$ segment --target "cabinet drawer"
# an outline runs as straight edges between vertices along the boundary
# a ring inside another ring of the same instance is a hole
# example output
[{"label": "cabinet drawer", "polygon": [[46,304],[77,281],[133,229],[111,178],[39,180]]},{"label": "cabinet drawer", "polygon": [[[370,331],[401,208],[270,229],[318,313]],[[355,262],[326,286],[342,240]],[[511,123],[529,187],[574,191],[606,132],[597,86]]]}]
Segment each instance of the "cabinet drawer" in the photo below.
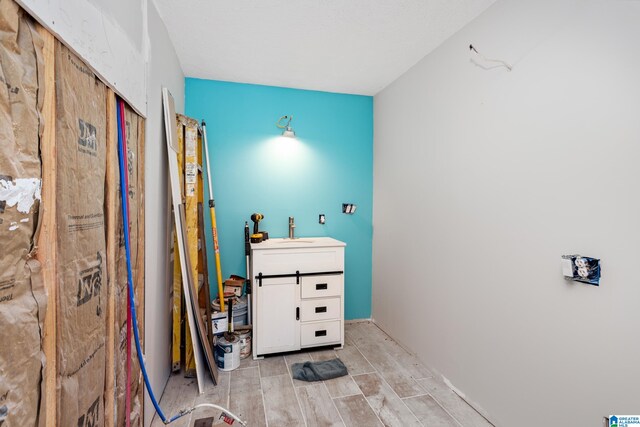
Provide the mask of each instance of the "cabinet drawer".
[{"label": "cabinet drawer", "polygon": [[[266,275],[269,274],[286,274],[295,273],[295,271],[306,272],[340,271],[344,271],[344,247],[324,247],[310,248],[278,249],[273,247],[279,245],[275,243],[268,243],[278,241],[278,239],[270,239],[263,243],[252,245],[252,259],[255,276],[261,272]],[[265,243],[274,249],[263,250],[259,250]]]},{"label": "cabinet drawer", "polygon": [[341,299],[338,297],[334,298],[301,300],[301,322],[312,321],[329,320],[336,319],[340,319],[341,309]]},{"label": "cabinet drawer", "polygon": [[302,277],[302,285],[301,298],[317,298],[342,295],[343,274],[338,275],[314,276]]},{"label": "cabinet drawer", "polygon": [[310,346],[314,346],[341,342],[341,320],[330,321],[309,323],[301,323],[301,347]]}]

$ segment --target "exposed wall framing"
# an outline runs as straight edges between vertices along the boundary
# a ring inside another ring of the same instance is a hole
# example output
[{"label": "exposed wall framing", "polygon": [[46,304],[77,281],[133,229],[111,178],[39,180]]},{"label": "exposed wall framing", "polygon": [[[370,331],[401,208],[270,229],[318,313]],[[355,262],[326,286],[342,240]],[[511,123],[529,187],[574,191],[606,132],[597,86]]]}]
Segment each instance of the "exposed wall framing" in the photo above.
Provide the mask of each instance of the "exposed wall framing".
[{"label": "exposed wall framing", "polygon": [[[0,179],[7,170],[12,172],[11,182],[24,176],[20,172],[30,161],[41,178],[41,201],[30,208],[19,225],[27,238],[24,250],[4,244],[17,239],[0,231],[1,261],[9,254],[15,254],[20,271],[28,271],[29,299],[14,291],[11,299],[32,319],[21,326],[33,329],[35,340],[19,359],[9,354],[10,346],[0,346],[0,369],[9,358],[21,361],[12,369],[23,379],[13,384],[0,377],[0,392],[3,384],[13,387],[12,393],[0,393],[0,426],[8,427],[38,424],[45,427],[72,426],[124,425],[124,347],[128,298],[122,231],[114,92],[95,76],[89,67],[44,28],[37,24],[11,0],[0,0],[0,24],[5,23],[16,33],[15,40],[33,50],[33,70],[18,74],[34,80],[28,88],[16,84],[19,97],[32,96],[33,102],[16,103],[14,92],[5,109],[0,133],[25,128],[30,148],[21,151],[35,153],[31,160],[22,155],[0,157]],[[144,337],[144,131],[145,121],[127,106],[125,114],[128,138],[130,220],[134,282],[140,336]],[[132,384],[131,426],[143,426],[143,382],[133,345],[132,352]],[[9,78],[8,67],[16,48],[8,48],[8,56],[2,57],[3,83]],[[0,224],[12,215],[13,208],[0,202]],[[30,119],[15,117],[16,111],[34,118],[32,127]],[[26,19],[6,21],[17,12]],[[10,105],[17,105],[12,119]],[[11,35],[2,41],[13,43]]]}]

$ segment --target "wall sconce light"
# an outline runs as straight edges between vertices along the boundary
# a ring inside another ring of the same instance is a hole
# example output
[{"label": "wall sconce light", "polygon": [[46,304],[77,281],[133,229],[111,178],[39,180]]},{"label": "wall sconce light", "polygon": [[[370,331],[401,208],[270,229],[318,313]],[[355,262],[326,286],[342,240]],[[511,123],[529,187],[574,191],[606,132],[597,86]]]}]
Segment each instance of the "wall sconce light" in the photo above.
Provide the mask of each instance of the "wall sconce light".
[{"label": "wall sconce light", "polygon": [[[282,136],[291,138],[295,138],[296,137],[295,132],[291,126],[290,124],[294,116],[290,116],[286,115],[281,117],[280,118],[276,123],[276,126],[281,129],[284,129]],[[283,122],[286,121],[285,125]]]}]

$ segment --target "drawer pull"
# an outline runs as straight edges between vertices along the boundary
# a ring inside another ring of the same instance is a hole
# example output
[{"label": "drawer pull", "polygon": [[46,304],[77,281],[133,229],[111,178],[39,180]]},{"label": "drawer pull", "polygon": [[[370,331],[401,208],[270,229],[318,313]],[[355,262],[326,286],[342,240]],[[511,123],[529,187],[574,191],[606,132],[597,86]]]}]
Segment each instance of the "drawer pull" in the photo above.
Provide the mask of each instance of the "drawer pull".
[{"label": "drawer pull", "polygon": [[320,284],[316,284],[316,290],[327,290],[328,288],[328,284],[326,283],[318,283]]},{"label": "drawer pull", "polygon": [[296,307],[296,320],[300,320],[300,307]]},{"label": "drawer pull", "polygon": [[327,331],[325,330],[317,330],[319,331],[315,331],[315,336],[318,337],[325,336],[327,335]]},{"label": "drawer pull", "polygon": [[326,313],[327,311],[327,306],[322,306],[318,307],[315,307],[315,313]]}]

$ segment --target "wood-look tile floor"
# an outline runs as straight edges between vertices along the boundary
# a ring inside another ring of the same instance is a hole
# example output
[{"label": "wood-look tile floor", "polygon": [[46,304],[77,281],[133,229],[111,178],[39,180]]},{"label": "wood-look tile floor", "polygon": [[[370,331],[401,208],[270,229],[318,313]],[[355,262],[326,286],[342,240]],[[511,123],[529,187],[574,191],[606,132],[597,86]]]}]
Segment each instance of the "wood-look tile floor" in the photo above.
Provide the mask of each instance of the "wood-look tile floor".
[{"label": "wood-look tile floor", "polygon": [[[219,383],[216,387],[209,381],[205,386],[205,394],[198,395],[196,381],[177,374],[170,377],[160,403],[165,415],[171,416],[181,409],[205,402],[213,403],[226,407],[254,427],[332,426],[359,427],[385,426],[396,427],[421,426],[486,427],[492,425],[434,375],[414,357],[399,346],[387,335],[371,322],[345,324],[345,347],[340,350],[320,350],[268,357],[259,361],[245,359],[238,370],[219,373]],[[309,383],[292,379],[290,366],[294,363],[329,359],[339,357],[347,367],[350,375],[323,382]],[[229,426],[220,419],[220,410],[199,409],[171,424],[177,427],[191,427],[199,420],[210,418],[214,420],[204,424],[200,421],[197,426],[208,427]],[[163,426],[157,415],[152,422],[152,427]]]}]

